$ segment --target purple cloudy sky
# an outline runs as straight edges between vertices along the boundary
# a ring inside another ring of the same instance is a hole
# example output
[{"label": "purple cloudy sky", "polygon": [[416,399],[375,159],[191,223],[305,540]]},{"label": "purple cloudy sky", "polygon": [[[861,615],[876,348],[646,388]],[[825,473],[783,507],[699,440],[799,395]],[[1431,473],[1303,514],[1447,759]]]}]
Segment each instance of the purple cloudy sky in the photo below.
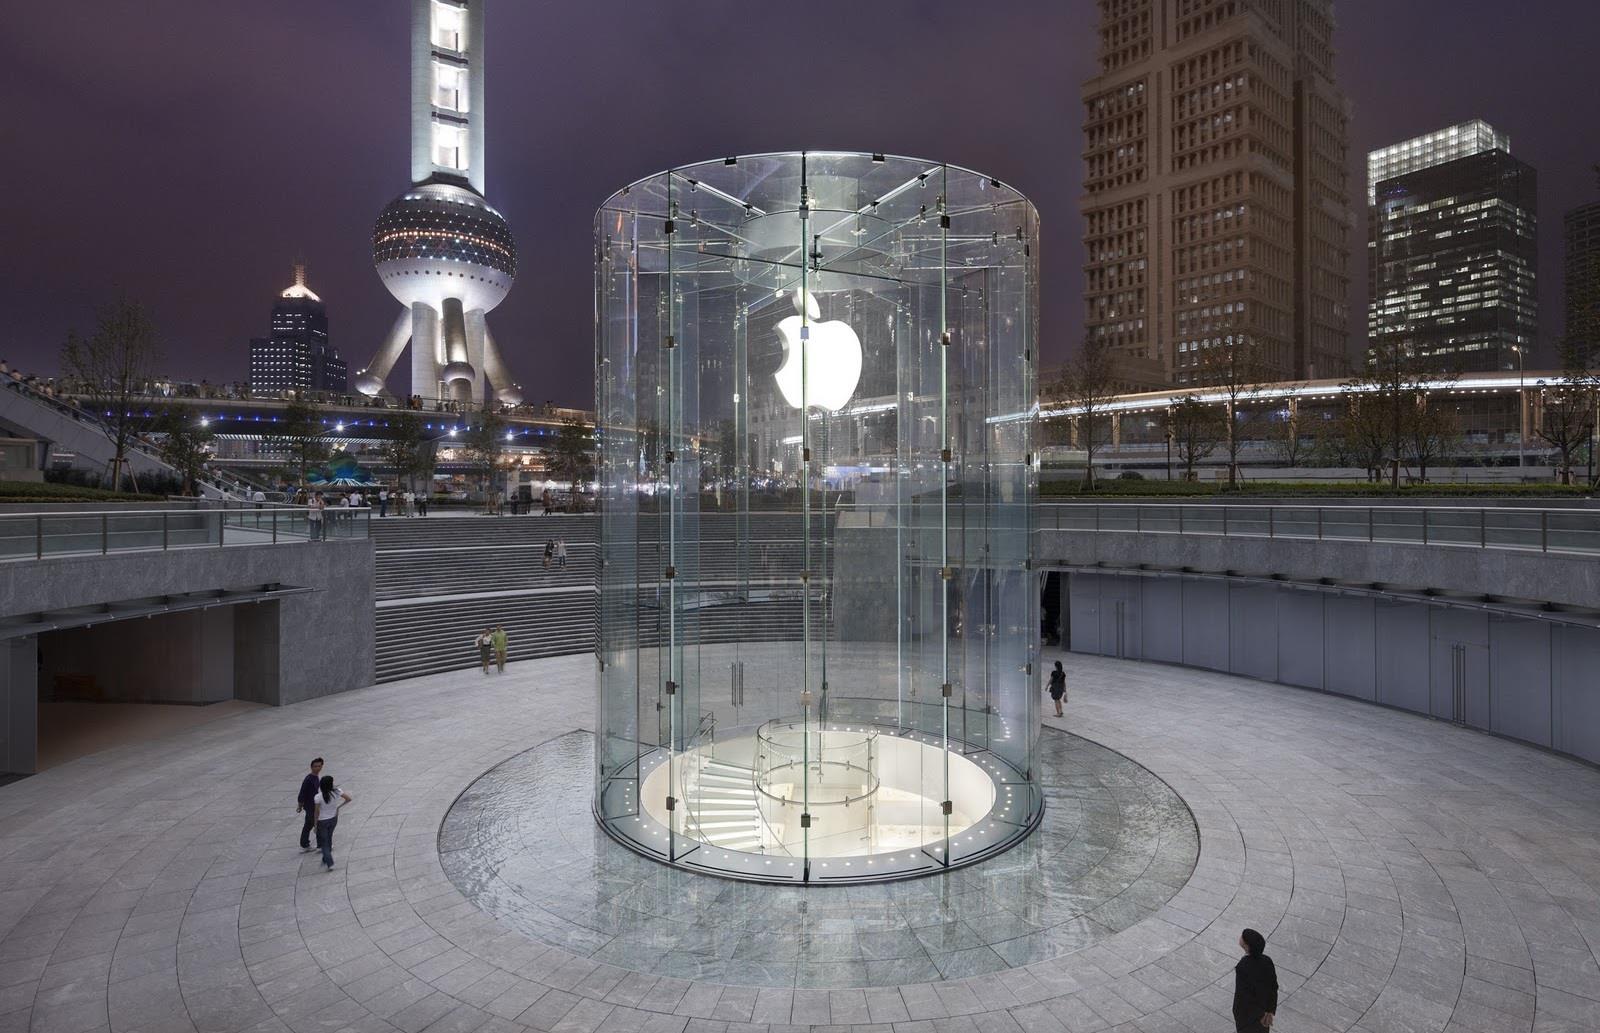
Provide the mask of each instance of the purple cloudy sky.
[{"label": "purple cloudy sky", "polygon": [[[8,174],[0,199],[0,281],[5,284],[0,356],[29,371],[52,372],[65,331],[90,326],[94,305],[124,292],[149,304],[164,335],[170,373],[194,379],[244,379],[248,337],[265,333],[269,307],[296,253],[307,257],[310,283],[329,303],[334,341],[355,368],[366,361],[396,309],[370,267],[369,232],[377,212],[407,185],[408,4],[402,0],[75,0],[14,6],[0,40],[0,67],[6,68]],[[733,0],[496,0],[489,5],[488,198],[510,218],[522,249],[519,283],[491,320],[532,400],[588,404],[592,363],[590,213],[613,188],[661,167],[730,154],[808,147],[904,153],[969,165],[1016,184],[1038,204],[1044,223],[1044,352],[1059,361],[1079,338],[1079,82],[1092,71],[1094,10],[1091,0],[877,0],[750,3]],[[1338,5],[1341,81],[1353,103],[1352,194],[1363,189],[1358,165],[1365,150],[1477,115],[1512,135],[1513,152],[1539,169],[1543,338],[1560,333],[1560,213],[1600,196],[1590,166],[1600,160],[1600,92],[1595,75],[1600,6],[1595,0],[1345,0]],[[1360,311],[1365,275],[1358,263],[1352,300]]]}]

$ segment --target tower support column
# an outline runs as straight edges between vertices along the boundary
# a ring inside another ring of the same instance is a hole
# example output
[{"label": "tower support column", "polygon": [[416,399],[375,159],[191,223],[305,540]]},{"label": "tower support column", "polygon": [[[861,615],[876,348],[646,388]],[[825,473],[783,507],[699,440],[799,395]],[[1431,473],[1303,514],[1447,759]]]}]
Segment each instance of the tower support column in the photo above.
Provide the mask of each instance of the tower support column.
[{"label": "tower support column", "polygon": [[412,360],[411,379],[412,391],[426,398],[439,396],[442,345],[440,338],[440,320],[438,311],[423,303],[417,303],[412,306],[413,322],[411,354]]}]

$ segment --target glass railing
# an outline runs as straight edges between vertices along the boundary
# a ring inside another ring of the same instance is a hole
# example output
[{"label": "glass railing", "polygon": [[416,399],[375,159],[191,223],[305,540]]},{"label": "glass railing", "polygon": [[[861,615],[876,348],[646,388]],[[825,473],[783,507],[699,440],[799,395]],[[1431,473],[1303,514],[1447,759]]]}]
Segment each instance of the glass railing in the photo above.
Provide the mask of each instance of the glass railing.
[{"label": "glass railing", "polygon": [[364,539],[369,537],[370,508],[328,508],[316,519],[309,507],[229,502],[206,507],[88,511],[68,510],[0,513],[0,560],[195,548],[302,543],[311,541]]},{"label": "glass railing", "polygon": [[1054,503],[1041,506],[1039,529],[1202,535],[1249,538],[1354,541],[1518,550],[1589,555],[1600,554],[1600,510],[1588,508],[1535,508],[1513,507],[1313,505],[1296,504]]}]

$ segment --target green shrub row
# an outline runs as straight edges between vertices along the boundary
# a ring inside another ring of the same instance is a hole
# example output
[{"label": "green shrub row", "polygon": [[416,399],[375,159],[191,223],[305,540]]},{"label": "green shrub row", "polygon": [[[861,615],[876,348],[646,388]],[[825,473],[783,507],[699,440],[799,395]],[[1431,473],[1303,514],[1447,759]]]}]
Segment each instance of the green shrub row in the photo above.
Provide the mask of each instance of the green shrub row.
[{"label": "green shrub row", "polygon": [[159,502],[164,500],[164,496],[113,491],[79,485],[42,482],[0,481],[0,502],[11,503],[47,503],[113,501]]}]

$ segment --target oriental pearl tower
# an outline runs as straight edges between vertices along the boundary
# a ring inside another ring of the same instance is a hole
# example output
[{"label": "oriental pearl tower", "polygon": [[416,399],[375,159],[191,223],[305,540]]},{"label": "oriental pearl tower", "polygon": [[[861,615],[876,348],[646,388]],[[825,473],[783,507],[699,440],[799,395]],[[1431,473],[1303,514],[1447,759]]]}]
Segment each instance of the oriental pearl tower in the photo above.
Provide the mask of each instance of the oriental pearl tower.
[{"label": "oriental pearl tower", "polygon": [[486,401],[485,378],[494,399],[504,404],[520,404],[522,391],[513,381],[484,318],[508,293],[516,273],[516,247],[507,220],[484,199],[484,0],[413,0],[411,48],[411,188],[384,208],[373,230],[375,268],[389,291],[405,306],[375,356],[354,378],[356,390],[373,397],[383,392],[394,365],[410,343],[412,395],[477,403]]}]

